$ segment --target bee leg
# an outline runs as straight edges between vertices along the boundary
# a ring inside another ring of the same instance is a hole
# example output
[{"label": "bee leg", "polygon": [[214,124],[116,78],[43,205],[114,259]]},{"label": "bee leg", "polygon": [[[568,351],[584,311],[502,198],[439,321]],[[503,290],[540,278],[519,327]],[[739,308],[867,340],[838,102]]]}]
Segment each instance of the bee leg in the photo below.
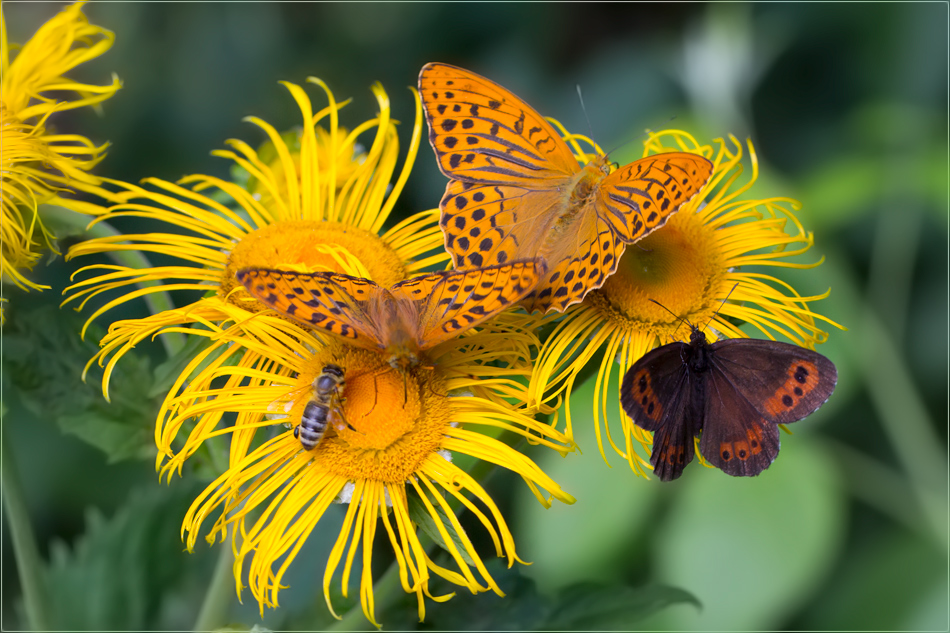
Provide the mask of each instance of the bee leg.
[{"label": "bee leg", "polygon": [[341,409],[339,412],[340,416],[343,421],[344,425],[338,425],[336,430],[340,431],[345,428],[349,428],[349,429],[357,432],[363,434],[354,427],[349,423]]}]

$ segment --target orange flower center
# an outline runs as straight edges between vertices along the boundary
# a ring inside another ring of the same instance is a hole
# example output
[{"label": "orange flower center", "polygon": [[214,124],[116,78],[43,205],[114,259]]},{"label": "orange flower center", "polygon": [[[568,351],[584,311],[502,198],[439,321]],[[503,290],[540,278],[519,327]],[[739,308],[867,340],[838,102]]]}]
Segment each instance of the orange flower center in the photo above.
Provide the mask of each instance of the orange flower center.
[{"label": "orange flower center", "polygon": [[405,482],[415,472],[426,457],[439,449],[445,430],[451,419],[446,383],[436,368],[420,367],[405,371],[394,369],[380,361],[380,354],[339,345],[331,345],[310,362],[312,371],[301,373],[297,379],[304,392],[290,411],[290,421],[299,425],[305,406],[315,395],[314,388],[309,388],[329,364],[337,365],[344,373],[344,384],[330,404],[333,410],[324,438],[311,452],[323,469],[350,480],[370,480],[397,483]]},{"label": "orange flower center", "polygon": [[607,318],[621,322],[625,326],[653,332],[662,338],[670,336],[682,327],[681,317],[693,323],[701,323],[711,317],[717,307],[716,298],[722,287],[727,270],[723,264],[724,257],[713,229],[705,225],[696,212],[682,211],[673,215],[666,225],[636,243],[627,246],[616,271],[605,283],[602,288],[591,293],[591,303],[602,311]]},{"label": "orange flower center", "polygon": [[406,278],[406,269],[399,255],[376,234],[351,225],[315,220],[284,220],[265,226],[250,233],[233,247],[218,291],[220,296],[225,297],[241,307],[254,311],[261,309],[261,305],[242,291],[231,294],[235,287],[240,287],[236,279],[237,271],[249,267],[316,272],[322,271],[342,273],[371,279],[381,286],[388,287]]}]

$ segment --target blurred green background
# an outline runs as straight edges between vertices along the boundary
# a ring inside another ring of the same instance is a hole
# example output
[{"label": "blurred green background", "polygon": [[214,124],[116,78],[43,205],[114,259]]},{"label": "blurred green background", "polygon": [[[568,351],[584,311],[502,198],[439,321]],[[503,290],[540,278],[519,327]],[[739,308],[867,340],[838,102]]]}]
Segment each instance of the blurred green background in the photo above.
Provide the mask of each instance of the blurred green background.
[{"label": "blurred green background", "polygon": [[[616,156],[621,163],[637,155],[644,128],[681,127],[706,140],[730,133],[753,139],[762,166],[756,194],[794,197],[804,204],[798,218],[816,237],[806,261],[827,260],[816,270],[779,272],[803,295],[832,291],[815,309],[846,327],[819,349],[839,366],[839,388],[826,406],[783,438],[782,457],[760,477],[745,481],[693,465],[681,480],[665,485],[637,478],[615,454],[605,466],[586,420],[592,385],[579,389],[574,401],[575,426],[583,455],[534,454],[546,470],[578,500],[574,507],[541,508],[522,484],[499,473],[489,487],[511,523],[538,595],[550,597],[580,580],[635,586],[662,583],[692,591],[702,604],[670,607],[641,622],[609,621],[606,628],[713,629],[948,629],[948,550],[947,424],[948,412],[948,7],[945,3],[819,4],[117,4],[87,4],[89,20],[117,33],[111,52],[78,70],[75,77],[102,84],[114,70],[125,87],[103,106],[104,117],[83,110],[55,119],[59,128],[113,144],[97,174],[132,181],[151,176],[173,179],[196,172],[227,176],[230,162],[208,156],[229,137],[262,143],[261,133],[240,119],[255,114],[283,130],[300,123],[296,107],[278,79],[302,83],[309,74],[325,79],[338,98],[355,97],[341,121],[351,127],[376,113],[369,84],[382,81],[398,119],[410,125],[415,111],[408,90],[424,62],[454,63],[492,78],[577,133],[589,130],[574,87],[581,86],[593,136],[606,150],[628,143]],[[5,389],[4,441],[13,442],[41,549],[52,557],[61,616],[69,628],[189,628],[215,560],[215,552],[181,553],[178,524],[196,488],[185,480],[159,487],[149,459],[110,463],[106,456],[23,403],[18,391]],[[339,515],[330,513],[292,568],[279,610],[265,614],[266,627],[292,627],[325,611],[319,587],[326,550],[339,528]],[[57,261],[36,268],[33,277],[54,290],[28,295],[7,287],[9,330],[42,306],[57,304],[68,275],[82,264]],[[402,215],[436,206],[446,183],[425,143],[397,210]],[[22,43],[62,5],[3,3],[10,41]],[[18,622],[16,565],[4,530],[2,614],[6,628]],[[247,626],[261,621],[249,592],[233,617]],[[136,303],[108,316],[145,316],[144,306]],[[382,618],[388,627],[413,626],[414,618]],[[433,613],[467,608],[461,596]],[[140,346],[157,364],[161,348]],[[149,567],[132,570],[126,562],[145,558]],[[3,350],[8,373],[16,347]],[[53,387],[39,383],[35,395]]]}]

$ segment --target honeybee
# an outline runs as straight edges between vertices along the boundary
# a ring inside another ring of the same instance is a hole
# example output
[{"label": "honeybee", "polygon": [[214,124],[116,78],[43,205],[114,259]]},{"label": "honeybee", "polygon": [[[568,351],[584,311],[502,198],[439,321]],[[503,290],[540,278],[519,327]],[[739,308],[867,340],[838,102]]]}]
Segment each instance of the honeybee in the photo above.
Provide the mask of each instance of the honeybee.
[{"label": "honeybee", "polygon": [[324,365],[321,373],[313,382],[314,398],[305,405],[300,424],[294,428],[294,437],[298,439],[305,450],[313,450],[323,438],[331,421],[340,429],[349,426],[342,414],[342,391],[345,385],[343,369],[333,364]]}]

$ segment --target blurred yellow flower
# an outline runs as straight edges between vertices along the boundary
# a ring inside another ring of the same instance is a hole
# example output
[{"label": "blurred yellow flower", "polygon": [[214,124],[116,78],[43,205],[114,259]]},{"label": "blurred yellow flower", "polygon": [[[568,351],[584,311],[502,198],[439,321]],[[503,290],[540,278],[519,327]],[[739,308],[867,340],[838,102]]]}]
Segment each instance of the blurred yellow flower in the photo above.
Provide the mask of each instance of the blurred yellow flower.
[{"label": "blurred yellow flower", "polygon": [[[241,335],[233,340],[241,347],[239,364],[225,363],[224,356],[206,365],[195,365],[186,387],[163,408],[157,438],[163,475],[182,470],[183,462],[211,438],[230,433],[230,468],[201,493],[187,513],[182,530],[191,551],[204,521],[217,514],[207,540],[225,539],[230,525],[236,559],[234,569],[240,593],[242,570],[247,569],[249,586],[260,607],[277,607],[282,578],[305,541],[310,538],[331,502],[348,504],[341,532],[337,535],[324,573],[323,590],[331,613],[330,585],[342,562],[342,592],[345,597],[357,552],[361,552],[360,600],[364,614],[376,626],[372,563],[377,528],[383,528],[393,551],[402,589],[417,596],[420,621],[425,617],[425,596],[441,602],[452,597],[431,595],[428,582],[434,574],[473,592],[491,590],[503,596],[455,514],[468,509],[489,535],[497,556],[506,556],[509,566],[520,561],[506,520],[482,485],[455,462],[455,457],[497,465],[519,474],[545,507],[552,497],[569,504],[574,501],[531,460],[496,437],[500,432],[565,453],[572,448],[566,436],[516,410],[512,403],[522,403],[537,341],[532,331],[518,329],[505,313],[476,332],[471,331],[441,347],[431,366],[395,371],[378,354],[333,341],[326,343],[289,321],[273,321],[257,332],[258,339]],[[275,423],[297,427],[315,393],[316,381],[329,365],[338,367],[346,382],[331,400],[326,434],[308,451],[288,428],[274,436]],[[448,566],[437,563],[416,531],[422,521],[447,552]],[[185,423],[191,428],[183,442],[175,442]],[[233,425],[221,419],[228,411],[238,413]],[[219,336],[229,340],[230,333],[220,329]],[[263,440],[258,433],[262,428],[270,430]]]},{"label": "blurred yellow flower", "polygon": [[[103,292],[141,285],[107,302],[90,316],[87,325],[101,314],[132,299],[170,290],[198,290],[206,295],[180,308],[161,311],[145,318],[113,322],[93,362],[109,358],[102,387],[107,396],[109,379],[118,359],[140,341],[167,330],[211,337],[209,325],[231,321],[251,335],[280,317],[270,313],[248,318],[265,307],[248,295],[234,277],[237,270],[252,267],[341,272],[371,279],[385,287],[429,266],[449,259],[443,252],[418,260],[414,258],[441,246],[437,209],[418,213],[383,232],[383,228],[411,170],[421,138],[421,106],[416,95],[416,118],[408,154],[396,183],[390,183],[400,148],[387,94],[379,84],[372,87],[379,106],[379,115],[348,132],[338,124],[339,111],[347,102],[339,103],[320,79],[308,79],[323,89],[330,104],[315,114],[308,94],[298,85],[284,82],[300,109],[303,123],[299,130],[283,134],[255,116],[246,119],[264,130],[269,140],[259,152],[237,139],[228,142],[232,149],[217,151],[213,154],[232,160],[250,176],[246,187],[208,175],[188,175],[177,184],[154,178],[144,180],[157,190],[111,181],[121,190],[113,196],[120,201],[93,222],[133,217],[166,223],[168,231],[98,237],[76,245],[67,253],[69,258],[96,253],[130,250],[155,253],[179,260],[178,264],[140,268],[110,265],[85,266],[77,274],[96,270],[99,274],[69,286],[65,303],[81,300],[80,306]],[[375,127],[375,135],[368,150],[359,150],[355,139]],[[225,351],[230,343],[216,339],[209,354]],[[317,123],[328,122],[328,131]]]},{"label": "blurred yellow flower", "polygon": [[[80,212],[96,212],[100,207],[57,195],[72,190],[101,194],[100,180],[87,173],[104,157],[106,145],[96,146],[86,137],[73,134],[51,134],[47,129],[48,119],[56,112],[97,104],[112,96],[122,85],[114,74],[110,85],[100,86],[80,83],[65,76],[68,71],[103,54],[112,46],[114,35],[110,31],[88,23],[80,2],[67,7],[47,22],[13,56],[7,40],[5,21],[0,7],[0,162],[0,276],[24,289],[45,289],[22,274],[38,261],[43,247],[53,248],[51,236],[41,221],[38,211],[39,204],[51,203]],[[56,100],[69,92],[76,93],[70,100]]]},{"label": "blurred yellow flower", "polygon": [[[789,198],[739,199],[757,180],[758,164],[754,149],[749,142],[752,178],[744,184],[736,183],[742,172],[742,145],[734,138],[717,140],[718,147],[702,146],[687,133],[671,130],[650,135],[644,155],[674,150],[700,153],[714,162],[713,177],[705,189],[661,228],[626,248],[615,274],[580,304],[570,308],[544,343],[531,381],[529,402],[536,405],[564,397],[567,432],[571,436],[570,394],[579,375],[598,353],[604,353],[596,372],[593,417],[600,450],[605,459],[601,419],[607,441],[641,475],[650,461],[633,449],[633,439],[639,442],[650,456],[651,434],[632,424],[616,402],[622,423],[622,440],[616,443],[607,423],[607,395],[614,367],[618,364],[617,386],[627,368],[651,348],[676,340],[688,340],[690,332],[684,321],[705,326],[715,338],[745,336],[736,323],[747,322],[772,339],[778,334],[810,348],[828,337],[815,321],[833,322],[811,310],[809,304],[828,295],[801,298],[791,286],[771,276],[746,269],[751,266],[810,268],[820,264],[793,263],[789,258],[805,253],[813,244],[813,235],[805,231],[793,213],[801,204]],[[786,233],[789,223],[794,231]]]}]

